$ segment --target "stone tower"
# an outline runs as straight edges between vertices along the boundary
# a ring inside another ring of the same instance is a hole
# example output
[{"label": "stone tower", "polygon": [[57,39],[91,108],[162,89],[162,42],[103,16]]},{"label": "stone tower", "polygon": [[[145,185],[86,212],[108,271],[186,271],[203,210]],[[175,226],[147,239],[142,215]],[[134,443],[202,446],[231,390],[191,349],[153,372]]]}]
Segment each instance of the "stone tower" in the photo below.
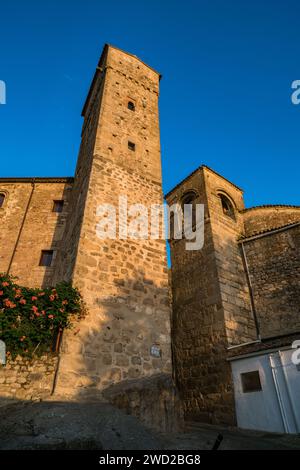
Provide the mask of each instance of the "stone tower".
[{"label": "stone tower", "polygon": [[84,118],[81,143],[63,249],[57,258],[54,282],[63,279],[70,281],[80,289],[87,306],[87,314],[72,331],[66,332],[63,338],[56,390],[60,394],[77,396],[91,391],[96,393],[112,385],[128,379],[136,379],[161,373],[171,373],[170,334],[170,313],[165,240],[136,239],[99,239],[96,232],[98,220],[97,209],[101,204],[111,204],[118,210],[119,196],[126,196],[129,204],[162,204],[160,138],[158,104],[160,75],[136,57],[106,44],[100,59],[82,114]]},{"label": "stone tower", "polygon": [[244,209],[243,194],[239,188],[207,167],[203,165],[179,184],[166,197],[168,204],[182,203],[187,195],[194,198],[195,203],[204,205],[205,214],[204,235],[204,244],[202,249],[188,252],[185,248],[186,240],[171,240],[173,309],[173,328],[174,364],[177,383],[183,399],[186,416],[212,422],[234,423],[233,394],[230,365],[224,361],[229,346],[256,339],[256,332],[251,307],[248,285],[237,240],[242,231],[243,221],[240,212]]}]

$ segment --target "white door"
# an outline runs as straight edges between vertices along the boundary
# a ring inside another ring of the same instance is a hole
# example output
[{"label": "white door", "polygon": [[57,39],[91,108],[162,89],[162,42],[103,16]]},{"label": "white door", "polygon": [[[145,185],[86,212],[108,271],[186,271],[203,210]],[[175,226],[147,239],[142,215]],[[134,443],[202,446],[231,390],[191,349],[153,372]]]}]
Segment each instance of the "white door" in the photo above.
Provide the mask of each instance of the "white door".
[{"label": "white door", "polygon": [[235,396],[236,410],[238,426],[245,429],[254,429],[272,432],[287,433],[295,433],[300,432],[300,412],[299,408],[300,398],[300,372],[291,360],[292,350],[282,351],[271,354],[252,357],[231,361]]},{"label": "white door", "polygon": [[300,367],[296,365],[292,362],[291,356],[295,350],[287,350],[279,352],[283,369],[283,372],[287,386],[287,391],[291,405],[296,432],[299,433],[300,431]]}]

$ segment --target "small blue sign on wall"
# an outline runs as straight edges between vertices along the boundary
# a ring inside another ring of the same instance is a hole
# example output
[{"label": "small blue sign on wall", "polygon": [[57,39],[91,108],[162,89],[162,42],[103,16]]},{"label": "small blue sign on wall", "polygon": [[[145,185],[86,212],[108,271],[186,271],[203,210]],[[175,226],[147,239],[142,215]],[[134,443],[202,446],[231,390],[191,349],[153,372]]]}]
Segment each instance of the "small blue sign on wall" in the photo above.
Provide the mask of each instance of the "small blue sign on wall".
[{"label": "small blue sign on wall", "polygon": [[1,339],[0,341],[0,364],[5,365],[6,363],[6,348],[5,341],[4,343]]},{"label": "small blue sign on wall", "polygon": [[151,346],[150,352],[151,356],[158,358],[162,357],[161,356],[161,349],[156,345],[152,345],[154,346]]}]

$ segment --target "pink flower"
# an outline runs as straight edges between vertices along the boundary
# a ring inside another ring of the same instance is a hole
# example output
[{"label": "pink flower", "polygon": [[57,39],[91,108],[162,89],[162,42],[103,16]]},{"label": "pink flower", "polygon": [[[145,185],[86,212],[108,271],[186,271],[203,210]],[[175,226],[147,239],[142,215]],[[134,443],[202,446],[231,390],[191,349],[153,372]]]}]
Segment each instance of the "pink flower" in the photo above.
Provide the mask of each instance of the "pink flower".
[{"label": "pink flower", "polygon": [[3,291],[0,291],[0,296],[4,295],[3,294]]},{"label": "pink flower", "polygon": [[49,319],[53,319],[54,317],[55,316],[51,314],[49,315],[48,316]]},{"label": "pink flower", "polygon": [[68,303],[68,301],[67,300],[63,300],[62,303],[62,305],[67,305]]},{"label": "pink flower", "polygon": [[2,286],[5,287],[9,286],[9,283],[5,281],[6,282],[2,282]]},{"label": "pink flower", "polygon": [[55,300],[55,296],[54,295],[50,295],[49,297],[50,301],[54,301]]},{"label": "pink flower", "polygon": [[20,299],[19,303],[25,305],[26,304],[26,300],[22,298],[23,299]]},{"label": "pink flower", "polygon": [[34,301],[38,300],[37,299],[37,297],[36,296],[32,296],[31,300]]},{"label": "pink flower", "polygon": [[38,307],[34,306],[32,306],[31,310],[35,313],[38,311]]}]

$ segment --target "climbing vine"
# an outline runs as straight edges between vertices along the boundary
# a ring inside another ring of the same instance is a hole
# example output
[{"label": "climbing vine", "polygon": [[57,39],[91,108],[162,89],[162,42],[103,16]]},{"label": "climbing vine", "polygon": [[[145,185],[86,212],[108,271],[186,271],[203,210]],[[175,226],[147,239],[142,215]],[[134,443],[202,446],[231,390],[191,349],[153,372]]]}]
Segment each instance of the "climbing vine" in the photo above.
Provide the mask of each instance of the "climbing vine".
[{"label": "climbing vine", "polygon": [[18,285],[15,278],[4,274],[0,274],[0,339],[4,341],[6,345],[7,355],[13,358],[18,355],[27,356],[37,355],[54,350],[57,336],[63,329],[71,327],[72,319],[78,318],[82,315],[83,307],[82,299],[78,290],[67,283],[60,283],[54,288],[29,288]]}]

